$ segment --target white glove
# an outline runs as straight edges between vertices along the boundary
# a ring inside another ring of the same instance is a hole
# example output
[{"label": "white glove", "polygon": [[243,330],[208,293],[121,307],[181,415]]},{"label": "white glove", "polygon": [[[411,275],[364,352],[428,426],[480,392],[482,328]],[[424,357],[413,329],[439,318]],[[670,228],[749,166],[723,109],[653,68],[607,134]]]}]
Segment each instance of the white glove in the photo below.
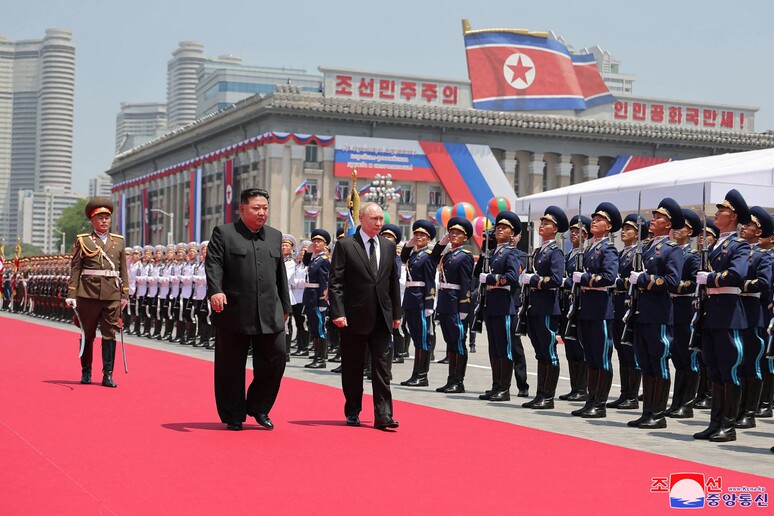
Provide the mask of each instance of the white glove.
[{"label": "white glove", "polygon": [[642,273],[643,272],[632,271],[629,277],[629,281],[632,285],[636,285],[639,277]]},{"label": "white glove", "polygon": [[520,277],[520,280],[521,284],[525,285],[529,285],[534,274],[530,273],[522,273]]},{"label": "white glove", "polygon": [[76,299],[72,298],[67,298],[65,301],[67,306],[74,309],[77,307],[77,303]]},{"label": "white glove", "polygon": [[120,310],[123,311],[126,307],[128,304],[129,300],[125,298],[122,298],[120,301]]},{"label": "white glove", "polygon": [[479,282],[482,284],[486,284],[486,280],[488,276],[488,273],[483,273],[482,271],[479,276]]},{"label": "white glove", "polygon": [[583,272],[575,271],[577,272],[573,272],[572,278],[572,282],[575,283],[580,283],[584,273]]},{"label": "white glove", "polygon": [[697,274],[696,282],[700,285],[706,285],[709,273],[710,272],[699,271]]},{"label": "white glove", "polygon": [[469,312],[460,312],[460,317],[463,321],[467,319],[469,315]]},{"label": "white glove", "polygon": [[327,309],[327,307],[323,307],[325,306],[321,307],[318,307],[319,312],[325,312]]},{"label": "white glove", "polygon": [[425,309],[424,312],[424,316],[426,317],[431,317],[434,311],[433,309]]}]

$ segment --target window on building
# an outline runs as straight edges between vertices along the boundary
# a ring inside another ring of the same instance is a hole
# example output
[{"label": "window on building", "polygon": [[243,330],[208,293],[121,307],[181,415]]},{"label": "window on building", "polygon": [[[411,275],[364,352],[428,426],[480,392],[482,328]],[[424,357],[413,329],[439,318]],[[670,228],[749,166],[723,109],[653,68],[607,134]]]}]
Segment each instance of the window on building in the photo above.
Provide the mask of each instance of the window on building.
[{"label": "window on building", "polygon": [[399,204],[414,204],[414,192],[410,184],[401,184],[397,185],[396,189],[399,189]]},{"label": "window on building", "polygon": [[349,195],[349,189],[350,185],[349,181],[337,181],[334,194],[335,196],[335,200],[340,201],[346,201]]},{"label": "window on building", "polygon": [[305,162],[308,164],[315,164],[319,163],[318,154],[318,146],[314,143],[305,146]]},{"label": "window on building", "polygon": [[319,197],[318,184],[318,179],[307,179],[307,188],[304,194],[304,201],[318,201]]},{"label": "window on building", "polygon": [[303,224],[304,231],[304,235],[308,237],[310,236],[313,230],[317,229],[317,218],[310,217],[306,215],[304,217],[304,226]]},{"label": "window on building", "polygon": [[409,223],[399,222],[398,226],[401,230],[403,237],[404,242],[411,238],[412,234],[411,228],[413,223]]},{"label": "window on building", "polygon": [[429,192],[428,205],[431,206],[443,206],[443,193],[440,186],[432,186],[432,184],[429,188]]},{"label": "window on building", "polygon": [[548,189],[548,164],[544,163],[543,171],[542,176],[542,191],[547,191]]},{"label": "window on building", "polygon": [[514,182],[513,191],[518,197],[519,193],[520,179],[519,168],[519,164],[518,160],[515,160]]}]

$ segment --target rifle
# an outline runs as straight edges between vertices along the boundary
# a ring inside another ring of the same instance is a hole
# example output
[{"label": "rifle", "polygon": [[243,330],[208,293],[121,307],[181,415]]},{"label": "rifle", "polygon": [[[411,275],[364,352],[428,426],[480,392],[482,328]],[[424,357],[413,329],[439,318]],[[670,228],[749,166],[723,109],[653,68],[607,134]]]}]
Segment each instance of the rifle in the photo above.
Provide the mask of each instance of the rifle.
[{"label": "rifle", "polygon": [[[516,334],[522,336],[527,336],[527,324],[528,310],[530,302],[530,295],[531,289],[529,285],[522,285],[520,296],[521,305],[519,309],[516,327]],[[526,273],[534,273],[534,236],[533,223],[531,217],[531,202],[528,208],[528,219],[527,223],[528,239],[528,251]]]},{"label": "rifle", "polygon": [[[706,285],[699,285],[697,282],[695,293],[694,304],[695,310],[691,323],[691,331],[688,348],[692,351],[700,351],[702,348],[703,320],[705,315],[707,298],[708,298]],[[703,228],[702,246],[700,254],[700,271],[706,272],[710,271],[707,244],[707,218],[705,210],[706,198],[706,183],[703,187],[702,208]]]},{"label": "rifle", "polygon": [[[573,283],[570,296],[570,305],[567,315],[567,324],[563,338],[566,340],[578,341],[577,320],[577,316],[580,309],[580,294],[581,292],[579,283]],[[585,272],[584,263],[584,237],[583,239],[584,229],[582,219],[582,198],[579,198],[578,220],[580,225],[579,232],[580,243],[578,252],[575,257],[575,264],[574,271],[579,272]]]},{"label": "rifle", "polygon": [[[638,312],[639,289],[634,284],[630,282],[628,290],[628,298],[626,302],[628,307],[623,317],[624,328],[621,339],[621,345],[633,346],[634,334],[633,328]],[[637,224],[637,240],[636,249],[633,261],[633,271],[638,272],[642,272],[643,268],[642,257],[642,242],[641,235],[642,223],[640,214],[641,210],[641,191],[638,197]]]},{"label": "rifle", "polygon": [[[471,330],[476,333],[482,333],[486,304],[486,285],[479,283],[479,296],[478,301],[471,326]],[[490,236],[486,229],[486,223],[489,219],[489,209],[487,209],[485,220],[483,257],[482,272],[486,273],[490,273],[489,256],[489,244]]]}]

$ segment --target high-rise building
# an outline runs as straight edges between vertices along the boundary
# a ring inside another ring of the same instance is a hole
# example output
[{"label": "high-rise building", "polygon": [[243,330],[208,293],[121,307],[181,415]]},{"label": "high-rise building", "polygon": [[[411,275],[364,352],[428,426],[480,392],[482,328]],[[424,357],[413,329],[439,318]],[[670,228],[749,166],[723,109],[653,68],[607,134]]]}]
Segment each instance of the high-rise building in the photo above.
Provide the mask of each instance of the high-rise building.
[{"label": "high-rise building", "polygon": [[89,180],[88,198],[97,197],[103,197],[110,198],[111,196],[112,179],[107,174],[101,174]]},{"label": "high-rise building", "polygon": [[166,104],[153,102],[121,102],[121,109],[116,118],[116,145],[115,150],[117,154],[138,146],[164,134],[167,130],[167,117]]},{"label": "high-rise building", "polygon": [[68,193],[71,187],[75,64],[75,49],[70,31],[59,29],[48,29],[43,39],[11,41],[0,35],[0,237],[14,241],[19,231],[19,190],[42,191],[46,189]]},{"label": "high-rise building", "polygon": [[39,248],[45,253],[61,253],[61,235],[54,226],[54,222],[60,218],[63,210],[83,198],[83,194],[68,192],[64,192],[59,189],[47,187],[41,190],[34,191],[30,190],[21,190],[17,191],[19,212],[19,224],[17,236],[25,243],[29,243]]},{"label": "high-rise building", "polygon": [[203,62],[199,67],[196,91],[197,105],[196,118],[221,110],[246,98],[258,94],[272,94],[278,85],[295,85],[303,91],[312,92],[322,92],[322,75],[309,74],[304,70],[299,69],[247,66],[242,63],[240,58],[227,55]]},{"label": "high-rise building", "polygon": [[204,44],[197,42],[183,41],[173,53],[173,57],[168,61],[167,82],[167,103],[168,125],[171,130],[194,121],[196,117],[196,94],[197,74],[199,65],[208,60],[204,53]]}]

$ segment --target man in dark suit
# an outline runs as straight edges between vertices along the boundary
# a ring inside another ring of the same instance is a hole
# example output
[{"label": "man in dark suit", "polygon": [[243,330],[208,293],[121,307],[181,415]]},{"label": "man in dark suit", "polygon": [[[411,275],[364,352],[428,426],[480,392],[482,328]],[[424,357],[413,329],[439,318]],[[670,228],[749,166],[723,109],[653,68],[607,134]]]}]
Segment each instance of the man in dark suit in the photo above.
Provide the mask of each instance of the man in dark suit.
[{"label": "man in dark suit", "polygon": [[[252,188],[242,191],[239,208],[240,221],[215,227],[209,242],[205,265],[209,297],[214,314],[213,323],[216,328],[215,367],[215,396],[219,416],[230,430],[240,430],[247,415],[253,416],[261,426],[272,430],[274,426],[268,415],[276,399],[285,367],[285,323],[291,308],[285,267],[281,250],[282,233],[264,224],[268,218],[269,196],[266,190]],[[245,368],[248,350],[253,346],[253,380],[245,395]]]},{"label": "man in dark suit", "polygon": [[374,426],[378,429],[398,428],[398,422],[392,418],[392,399],[389,384],[391,366],[390,345],[392,330],[400,325],[401,313],[399,280],[395,263],[396,255],[395,243],[379,235],[385,220],[379,204],[370,202],[362,205],[359,214],[360,227],[354,235],[338,240],[332,257],[329,287],[330,317],[341,333],[342,369],[342,384],[345,397],[345,413],[347,426],[360,426],[359,414],[362,409],[363,379],[363,367],[366,347],[370,350],[375,420]]}]

